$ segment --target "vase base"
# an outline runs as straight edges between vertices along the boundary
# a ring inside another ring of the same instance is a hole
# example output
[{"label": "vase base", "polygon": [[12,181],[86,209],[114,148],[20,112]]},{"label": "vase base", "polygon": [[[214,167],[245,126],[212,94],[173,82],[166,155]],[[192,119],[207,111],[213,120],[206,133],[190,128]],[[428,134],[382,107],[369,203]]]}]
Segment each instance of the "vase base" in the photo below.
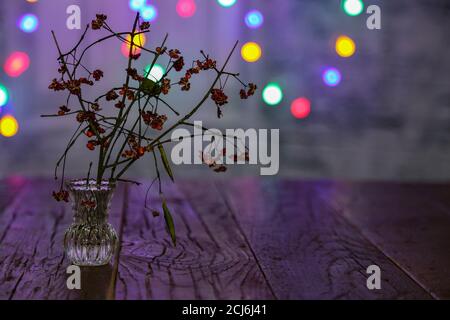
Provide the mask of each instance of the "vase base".
[{"label": "vase base", "polygon": [[110,261],[108,261],[101,263],[91,263],[87,262],[85,263],[73,261],[71,261],[71,264],[74,265],[81,267],[99,267],[104,266],[110,264]]}]

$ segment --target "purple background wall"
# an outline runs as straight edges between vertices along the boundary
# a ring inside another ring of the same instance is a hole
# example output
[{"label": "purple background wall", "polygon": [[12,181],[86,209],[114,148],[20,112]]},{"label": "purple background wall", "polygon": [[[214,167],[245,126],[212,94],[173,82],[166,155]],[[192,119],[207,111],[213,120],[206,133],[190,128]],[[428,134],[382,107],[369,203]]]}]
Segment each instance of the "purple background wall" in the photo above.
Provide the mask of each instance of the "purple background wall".
[{"label": "purple background wall", "polygon": [[[230,67],[240,72],[246,79],[253,80],[262,88],[267,82],[278,81],[284,89],[284,100],[278,107],[269,107],[264,104],[259,91],[257,98],[244,103],[235,98],[226,106],[224,119],[217,121],[212,103],[204,107],[201,117],[208,126],[222,128],[280,128],[280,174],[286,176],[363,179],[424,180],[448,180],[450,176],[450,104],[450,48],[448,38],[450,6],[446,0],[415,1],[407,0],[386,1],[366,0],[366,4],[379,4],[382,10],[382,30],[370,31],[365,25],[366,13],[354,18],[345,15],[338,1],[288,0],[269,1],[239,0],[232,8],[222,8],[213,0],[196,0],[197,12],[191,19],[182,19],[175,12],[176,0],[154,1],[160,13],[147,43],[149,47],[157,46],[165,33],[169,33],[169,47],[178,47],[186,57],[196,58],[199,49],[203,49],[222,61],[235,40],[256,41],[262,45],[263,57],[257,63],[245,63],[236,53]],[[40,114],[53,112],[64,102],[64,95],[51,93],[47,87],[56,72],[56,53],[49,31],[55,29],[64,48],[68,48],[80,37],[80,31],[70,31],[65,28],[67,5],[77,4],[82,8],[82,25],[88,24],[96,12],[104,12],[117,30],[129,30],[134,14],[129,8],[127,0],[101,0],[91,1],[41,0],[33,5],[23,1],[7,0],[0,3],[0,63],[13,51],[25,51],[30,55],[31,67],[20,78],[9,78],[1,69],[0,81],[10,89],[11,102],[2,112],[12,112],[21,124],[20,133],[11,139],[0,137],[0,177],[10,174],[51,175],[57,157],[63,149],[73,128],[73,122],[59,119],[41,119]],[[121,80],[126,61],[117,42],[109,42],[100,50],[94,50],[87,57],[88,64],[104,70],[107,79],[116,83]],[[347,34],[355,40],[358,49],[354,57],[343,59],[334,52],[334,41],[339,34]],[[299,96],[307,96],[312,102],[312,113],[307,119],[299,120],[292,117],[289,110],[290,102]],[[188,96],[173,94],[170,100],[183,111],[193,104],[208,84],[206,80],[195,82],[194,89]],[[17,18],[28,11],[40,17],[40,29],[36,32],[26,35],[15,26]],[[325,66],[337,66],[343,74],[343,82],[337,88],[329,88],[322,83],[320,71]],[[73,154],[68,170],[73,176],[84,175],[88,161],[82,144]],[[260,29],[249,30],[243,22],[245,13],[252,8],[258,8],[265,16],[265,23]],[[205,176],[216,176],[203,167],[190,166],[176,169],[176,175],[195,176],[200,172]],[[143,161],[131,171],[133,175],[152,176],[150,161]],[[226,175],[257,174],[256,168],[233,167]],[[90,41],[98,36],[91,32]],[[236,85],[231,91],[239,91]]]}]

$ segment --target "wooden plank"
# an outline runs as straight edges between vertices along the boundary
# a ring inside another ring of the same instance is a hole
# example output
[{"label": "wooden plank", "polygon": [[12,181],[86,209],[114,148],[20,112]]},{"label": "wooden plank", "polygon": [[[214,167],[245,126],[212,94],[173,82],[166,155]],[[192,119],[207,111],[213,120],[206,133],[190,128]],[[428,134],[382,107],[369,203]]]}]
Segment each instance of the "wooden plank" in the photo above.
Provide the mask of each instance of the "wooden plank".
[{"label": "wooden plank", "polygon": [[[69,205],[56,202],[51,198],[51,192],[55,187],[54,182],[49,180],[36,180],[26,185],[23,191],[5,211],[0,220],[0,299],[88,299],[93,298],[98,299],[105,298],[110,287],[113,266],[90,268],[82,268],[81,277],[82,290],[68,290],[66,284],[67,275],[66,268],[70,263],[65,257],[63,250],[63,238],[64,232],[72,220],[72,215]],[[121,208],[123,198],[119,191],[119,196],[114,198],[115,203],[111,208]],[[112,211],[113,216],[121,213],[121,209]]]},{"label": "wooden plank", "polygon": [[[124,225],[123,243],[116,289],[116,298],[121,299],[271,299],[273,296],[243,236],[238,229],[227,208],[213,186],[207,183],[185,182],[177,181],[176,185],[171,183],[163,185],[168,204],[173,216],[177,232],[177,246],[173,247],[166,232],[162,215],[155,218],[143,208],[146,186],[138,188],[134,187],[130,194],[129,205]],[[149,204],[160,211],[161,203],[156,193],[152,191]]]},{"label": "wooden plank", "polygon": [[[359,230],[350,225],[326,200],[326,190],[318,188],[319,182],[280,181],[271,179],[246,179],[241,181],[227,184],[220,184],[219,188],[224,193],[250,243],[265,274],[277,296],[282,299],[431,299],[430,295],[425,291],[360,234]],[[382,290],[368,290],[366,286],[367,275],[366,268],[373,264],[380,266],[382,272]]]},{"label": "wooden plank", "polygon": [[13,177],[5,178],[0,180],[0,216],[2,215],[3,211],[14,199],[19,193],[27,182],[27,179],[17,176],[11,176]]},{"label": "wooden plank", "polygon": [[358,183],[334,183],[329,186],[330,198],[338,211],[360,228],[365,236],[378,246],[381,250],[432,294],[435,298],[450,299],[450,203],[449,196],[450,184],[432,184]]},{"label": "wooden plank", "polygon": [[[229,209],[223,199],[216,190],[214,183],[206,181],[177,182],[177,184],[180,188],[199,217],[203,226],[215,243],[218,248],[229,256],[228,260],[237,262],[232,271],[221,274],[222,281],[231,285],[221,289],[229,292],[230,298],[251,299],[274,299],[275,296],[259,266],[244,235],[239,228],[234,217]],[[239,283],[239,288],[235,285]],[[203,285],[199,282],[198,286]]]}]

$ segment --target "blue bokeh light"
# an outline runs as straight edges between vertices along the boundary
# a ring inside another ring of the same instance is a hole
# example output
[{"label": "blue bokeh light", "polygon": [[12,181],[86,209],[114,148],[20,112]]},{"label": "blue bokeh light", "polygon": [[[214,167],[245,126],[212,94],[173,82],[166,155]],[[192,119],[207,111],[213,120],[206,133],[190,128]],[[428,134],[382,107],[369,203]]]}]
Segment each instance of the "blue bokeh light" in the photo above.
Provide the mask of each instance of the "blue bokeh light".
[{"label": "blue bokeh light", "polygon": [[335,68],[329,68],[325,70],[323,74],[323,79],[324,83],[328,86],[333,87],[338,86],[341,81],[342,78],[339,70]]},{"label": "blue bokeh light", "polygon": [[146,0],[130,0],[129,3],[129,7],[134,11],[139,11],[145,4]]},{"label": "blue bokeh light", "polygon": [[134,11],[139,11],[145,4],[145,0],[130,0],[129,6],[130,4],[130,9]]},{"label": "blue bokeh light", "polygon": [[140,10],[140,14],[143,20],[146,21],[154,21],[157,17],[158,13],[156,7],[152,5],[143,5]]},{"label": "blue bokeh light", "polygon": [[261,12],[257,10],[253,10],[249,12],[248,12],[246,16],[245,17],[245,21],[246,25],[250,28],[258,28],[263,24],[264,20],[264,18]]},{"label": "blue bokeh light", "polygon": [[39,23],[38,19],[35,15],[31,14],[27,14],[23,16],[22,16],[19,21],[19,28],[23,31],[27,33],[30,33],[36,31],[38,27]]}]

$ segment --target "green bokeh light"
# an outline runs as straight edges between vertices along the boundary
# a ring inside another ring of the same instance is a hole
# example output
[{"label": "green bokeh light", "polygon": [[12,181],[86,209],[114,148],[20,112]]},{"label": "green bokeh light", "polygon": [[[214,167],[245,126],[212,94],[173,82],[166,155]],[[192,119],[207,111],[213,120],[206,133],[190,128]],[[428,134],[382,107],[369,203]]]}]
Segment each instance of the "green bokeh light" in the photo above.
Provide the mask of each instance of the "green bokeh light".
[{"label": "green bokeh light", "polygon": [[158,64],[155,64],[149,73],[150,65],[147,65],[144,70],[145,74],[148,74],[147,77],[149,79],[154,81],[158,81],[163,77],[165,73],[165,68]]},{"label": "green bokeh light", "polygon": [[4,106],[8,102],[9,96],[8,92],[6,88],[6,87],[1,84],[0,85],[0,107]]},{"label": "green bokeh light", "polygon": [[345,13],[351,16],[356,16],[362,13],[362,12],[364,8],[364,4],[362,0],[344,0],[342,4],[343,9]]},{"label": "green bokeh light", "polygon": [[278,104],[282,101],[283,97],[283,93],[281,88],[278,83],[270,83],[265,86],[265,87],[262,92],[262,97],[264,102],[269,105],[274,106]]},{"label": "green bokeh light", "polygon": [[236,0],[217,0],[218,3],[223,7],[229,7],[233,6],[236,2]]}]

